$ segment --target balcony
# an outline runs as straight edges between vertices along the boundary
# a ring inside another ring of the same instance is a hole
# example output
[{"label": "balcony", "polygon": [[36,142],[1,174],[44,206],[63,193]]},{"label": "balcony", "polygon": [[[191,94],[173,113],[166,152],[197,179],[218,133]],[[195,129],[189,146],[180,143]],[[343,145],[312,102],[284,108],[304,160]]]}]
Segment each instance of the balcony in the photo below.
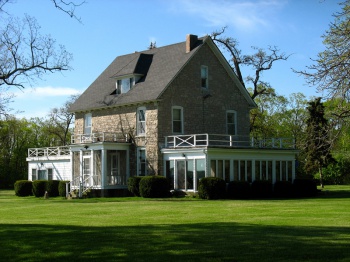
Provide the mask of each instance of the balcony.
[{"label": "balcony", "polygon": [[241,148],[254,148],[277,149],[295,149],[295,143],[294,139],[290,138],[280,138],[258,139],[252,137],[246,136],[225,135],[215,134],[190,134],[192,135],[187,135],[165,136],[165,148],[182,148],[205,147],[218,147]]},{"label": "balcony", "polygon": [[70,155],[70,151],[69,147],[65,146],[61,146],[63,147],[53,147],[35,148],[29,148],[28,151],[28,157],[51,157],[64,156],[68,156]]},{"label": "balcony", "polygon": [[97,133],[85,134],[73,134],[71,137],[71,144],[83,144],[88,143],[107,142],[111,142],[126,143],[130,140],[129,139],[128,135],[120,133],[99,132],[95,132]]}]

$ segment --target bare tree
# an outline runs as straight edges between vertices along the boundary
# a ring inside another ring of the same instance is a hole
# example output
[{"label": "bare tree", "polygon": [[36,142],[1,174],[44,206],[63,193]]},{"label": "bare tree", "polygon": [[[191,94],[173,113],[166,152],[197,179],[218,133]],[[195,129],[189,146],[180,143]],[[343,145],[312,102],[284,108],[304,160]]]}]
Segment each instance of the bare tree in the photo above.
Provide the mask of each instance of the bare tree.
[{"label": "bare tree", "polygon": [[43,37],[39,31],[40,27],[37,23],[35,18],[25,15],[25,17],[21,20],[14,18],[10,18],[6,26],[1,30],[0,43],[0,85],[16,86],[19,87],[24,88],[26,83],[31,82],[37,78],[41,78],[47,72],[54,72],[68,70],[70,69],[69,64],[72,58],[72,55],[66,51],[65,47],[61,45],[56,50],[56,41],[47,35]]},{"label": "bare tree", "polygon": [[69,15],[71,18],[75,18],[77,21],[81,22],[81,18],[76,16],[76,8],[81,6],[86,3],[84,2],[86,1],[81,1],[76,3],[75,1],[54,0],[53,0],[51,0],[56,8],[65,13]]},{"label": "bare tree", "polygon": [[257,96],[265,94],[274,94],[270,84],[267,82],[261,80],[262,74],[265,71],[271,69],[273,64],[277,61],[286,60],[291,56],[284,53],[280,53],[280,50],[275,46],[269,46],[267,51],[261,48],[252,47],[255,52],[253,55],[242,55],[241,51],[238,47],[238,42],[235,38],[223,36],[226,29],[226,26],[219,31],[213,32],[211,36],[213,40],[221,46],[223,46],[226,51],[228,51],[231,57],[231,61],[232,67],[242,85],[246,87],[246,84],[242,75],[241,69],[241,65],[250,66],[255,72],[255,76],[246,76],[246,81],[253,84],[253,91],[251,95],[252,99],[255,99]]},{"label": "bare tree", "polygon": [[[349,82],[350,70],[350,0],[347,0],[340,4],[343,10],[334,14],[334,22],[331,23],[328,31],[322,36],[325,47],[324,51],[319,53],[317,59],[312,59],[313,64],[307,67],[306,70],[301,71],[293,70],[297,73],[304,76],[306,81],[310,86],[314,86],[328,98],[341,98],[349,103],[350,97],[350,86]],[[350,116],[350,111],[349,107],[347,107],[339,113],[339,117],[346,117]]]}]

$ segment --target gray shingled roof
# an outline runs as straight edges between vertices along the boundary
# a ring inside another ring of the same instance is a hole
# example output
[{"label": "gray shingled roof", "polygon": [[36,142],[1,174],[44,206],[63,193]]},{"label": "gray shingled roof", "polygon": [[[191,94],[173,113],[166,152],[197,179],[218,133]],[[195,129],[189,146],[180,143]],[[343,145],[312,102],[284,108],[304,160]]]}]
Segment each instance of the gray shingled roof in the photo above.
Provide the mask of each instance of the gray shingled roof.
[{"label": "gray shingled roof", "polygon": [[[112,106],[136,103],[140,102],[157,100],[167,86],[181,69],[189,60],[196,51],[209,37],[207,36],[198,40],[197,44],[190,53],[186,53],[186,42],[180,43],[121,56],[117,57],[87,89],[76,101],[70,108],[70,112],[85,111]],[[145,76],[128,92],[118,95],[110,95],[116,90],[116,78],[126,75],[141,74]]]}]

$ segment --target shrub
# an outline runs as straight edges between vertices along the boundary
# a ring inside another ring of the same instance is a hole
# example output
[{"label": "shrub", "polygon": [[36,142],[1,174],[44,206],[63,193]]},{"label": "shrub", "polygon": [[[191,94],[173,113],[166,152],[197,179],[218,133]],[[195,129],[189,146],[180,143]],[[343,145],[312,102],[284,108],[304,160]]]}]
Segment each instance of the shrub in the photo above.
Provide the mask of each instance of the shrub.
[{"label": "shrub", "polygon": [[135,176],[133,177],[129,177],[127,184],[128,186],[128,190],[133,194],[135,195],[133,196],[140,196],[140,192],[139,188],[140,182],[142,178],[143,177]]},{"label": "shrub", "polygon": [[145,176],[140,180],[139,187],[140,196],[146,198],[154,198],[169,197],[170,195],[170,188],[168,179],[163,176]]},{"label": "shrub", "polygon": [[287,198],[291,198],[293,195],[293,185],[291,182],[287,181],[276,181],[274,185],[274,191],[273,189],[274,196],[278,197]]},{"label": "shrub", "polygon": [[230,198],[235,198],[244,199],[249,198],[251,194],[251,190],[250,183],[246,181],[230,181],[227,187],[227,197]]},{"label": "shrub", "polygon": [[[58,190],[59,196],[64,197],[66,197],[66,183],[68,183],[71,181],[59,181],[58,188]],[[70,190],[68,187],[68,191]]]},{"label": "shrub", "polygon": [[46,186],[48,181],[46,180],[36,180],[32,182],[32,187],[33,195],[36,197],[43,197],[45,193],[46,189]]},{"label": "shrub", "polygon": [[272,196],[272,184],[270,181],[266,180],[257,180],[253,182],[251,186],[252,195],[255,197],[260,198],[268,198]]},{"label": "shrub", "polygon": [[316,195],[317,193],[317,183],[312,179],[295,179],[293,183],[293,187],[295,196],[300,197],[311,197]]},{"label": "shrub", "polygon": [[18,196],[25,197],[23,196],[28,196],[32,195],[32,181],[24,180],[17,180],[14,185],[15,195]]},{"label": "shrub", "polygon": [[198,189],[198,194],[200,198],[205,199],[221,199],[225,198],[226,188],[226,183],[223,179],[215,177],[205,177],[201,179],[200,178]]},{"label": "shrub", "polygon": [[47,191],[49,196],[51,197],[55,197],[59,196],[59,192],[58,190],[59,182],[61,181],[55,180],[49,180],[48,182],[47,180],[46,187],[46,191]]}]

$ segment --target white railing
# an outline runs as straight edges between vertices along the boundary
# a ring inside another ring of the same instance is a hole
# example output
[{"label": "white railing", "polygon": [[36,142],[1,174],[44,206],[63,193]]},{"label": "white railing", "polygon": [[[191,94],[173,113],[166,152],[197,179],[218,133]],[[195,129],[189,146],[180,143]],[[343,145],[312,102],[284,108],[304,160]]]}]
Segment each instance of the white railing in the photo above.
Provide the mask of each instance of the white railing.
[{"label": "white railing", "polygon": [[170,148],[180,148],[203,147],[213,146],[216,147],[237,147],[260,148],[291,149],[295,149],[295,143],[294,139],[290,138],[280,138],[260,139],[252,138],[248,136],[222,135],[220,134],[190,134],[192,135],[187,135],[165,136],[165,147]]},{"label": "white railing", "polygon": [[28,151],[28,157],[39,157],[58,156],[65,156],[70,155],[70,151],[69,147],[65,146],[61,146],[63,147],[53,147],[35,148],[29,148]]},{"label": "white railing", "polygon": [[66,198],[67,198],[72,195],[73,191],[77,190],[78,192],[78,197],[81,198],[85,192],[91,189],[99,187],[99,186],[94,184],[92,181],[97,181],[101,182],[100,181],[96,175],[89,175],[84,178],[82,182],[81,179],[81,177],[77,177],[71,181],[66,183]]},{"label": "white railing", "polygon": [[71,137],[71,144],[96,143],[97,142],[128,142],[128,136],[129,135],[120,133],[100,132],[95,132],[97,133],[85,134],[73,134]]}]

